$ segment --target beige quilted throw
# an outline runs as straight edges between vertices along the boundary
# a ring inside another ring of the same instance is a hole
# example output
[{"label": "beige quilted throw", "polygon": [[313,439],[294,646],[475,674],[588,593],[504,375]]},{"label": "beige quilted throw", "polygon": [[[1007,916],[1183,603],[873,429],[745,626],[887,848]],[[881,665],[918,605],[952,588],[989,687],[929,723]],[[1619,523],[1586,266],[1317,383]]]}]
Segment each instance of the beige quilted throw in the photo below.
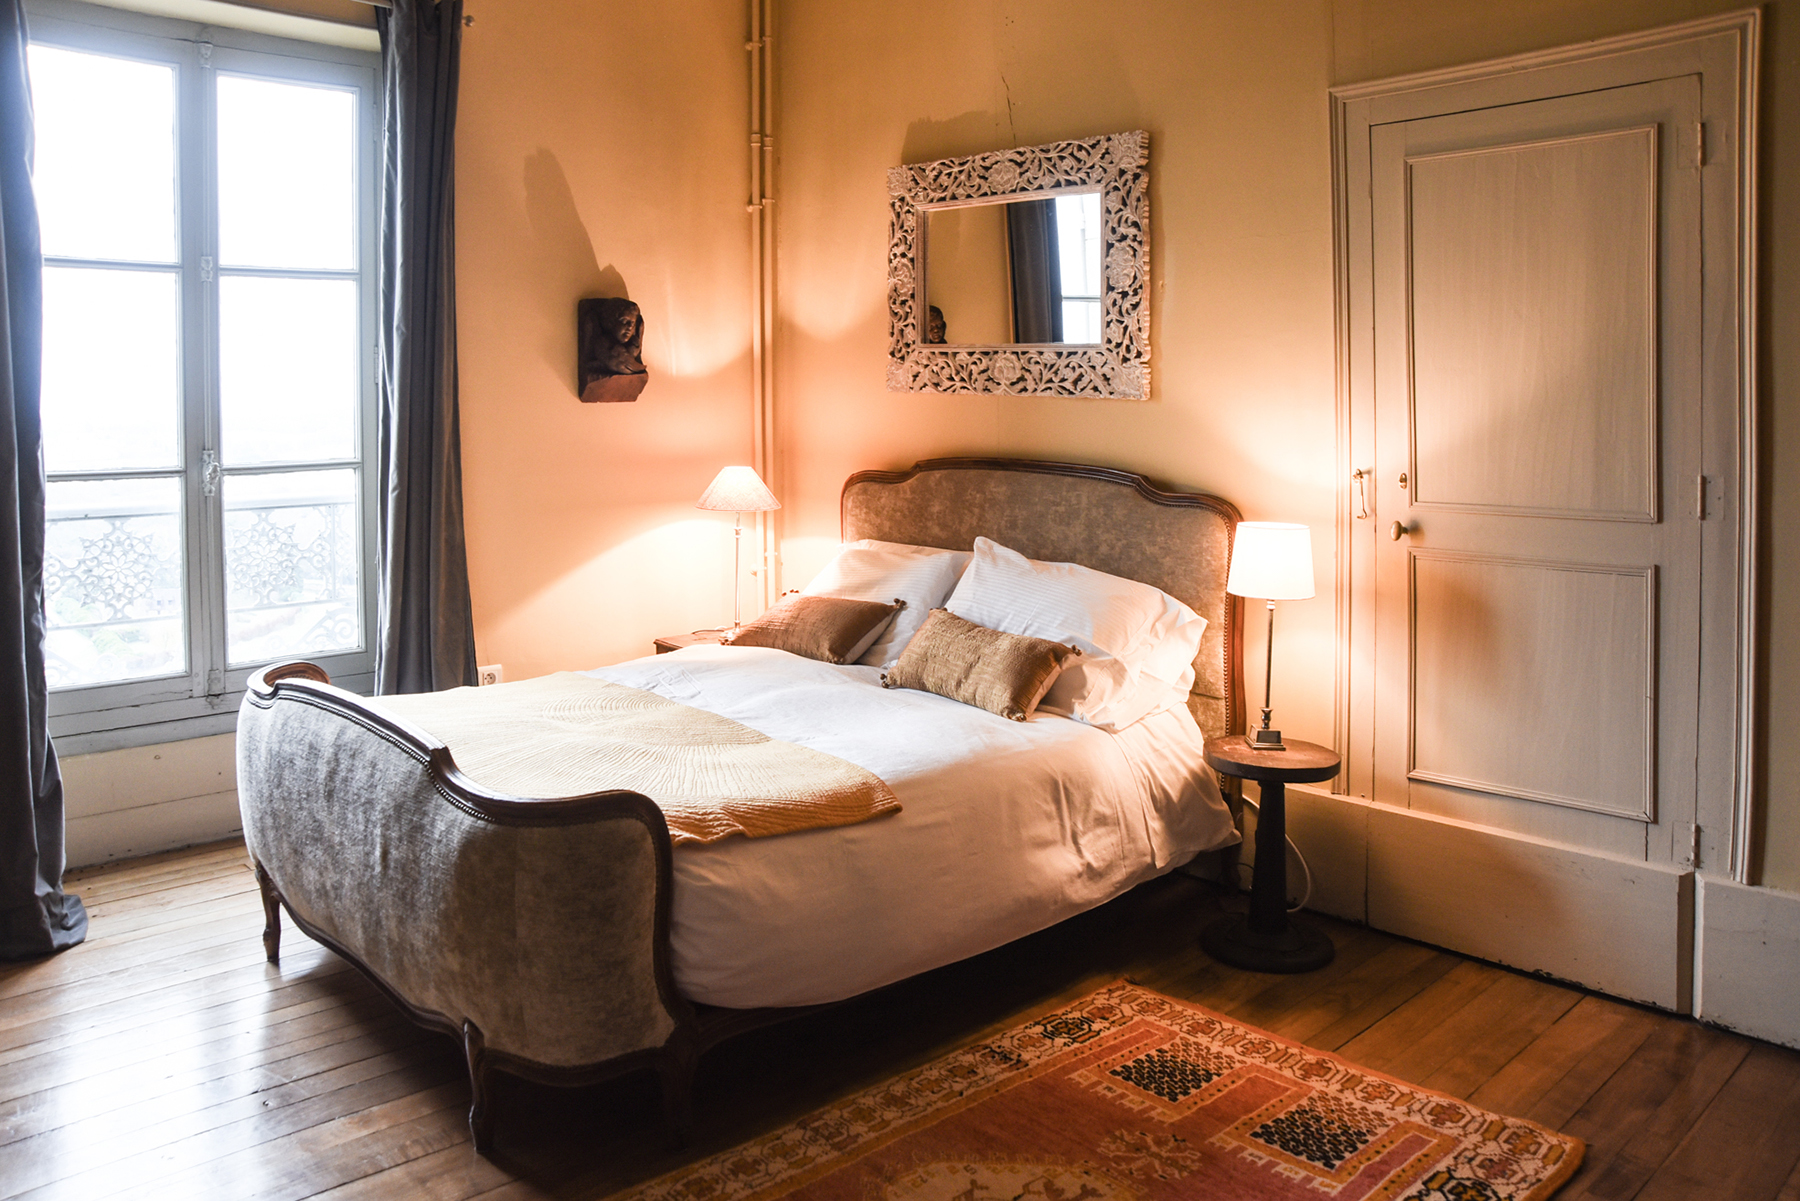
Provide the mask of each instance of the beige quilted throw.
[{"label": "beige quilted throw", "polygon": [[568,672],[525,681],[432,693],[371,698],[367,704],[430,733],[447,745],[462,773],[489,789],[517,797],[560,798],[613,789],[633,790],[652,798],[664,812],[674,845],[712,843],[735,834],[756,838],[810,829],[849,825],[901,810],[891,788],[869,771],[827,753],[775,740],[732,720],[636,689]]}]

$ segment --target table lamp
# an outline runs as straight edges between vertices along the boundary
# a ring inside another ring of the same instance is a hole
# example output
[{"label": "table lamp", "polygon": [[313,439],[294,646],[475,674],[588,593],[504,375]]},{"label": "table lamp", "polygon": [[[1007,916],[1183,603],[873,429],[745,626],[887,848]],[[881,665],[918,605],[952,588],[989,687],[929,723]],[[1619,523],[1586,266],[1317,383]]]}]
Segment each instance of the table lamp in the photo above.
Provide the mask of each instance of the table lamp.
[{"label": "table lamp", "polygon": [[722,469],[705,490],[696,505],[700,510],[735,512],[734,537],[734,612],[729,634],[734,636],[741,628],[741,551],[742,515],[747,512],[761,512],[779,509],[781,505],[754,469],[748,466],[727,466]]},{"label": "table lamp", "polygon": [[1311,599],[1315,594],[1310,532],[1306,525],[1274,522],[1238,522],[1225,590],[1235,596],[1266,599],[1269,618],[1264,701],[1261,726],[1246,735],[1245,741],[1253,750],[1286,751],[1279,729],[1271,729],[1271,692],[1273,628],[1275,601]]}]

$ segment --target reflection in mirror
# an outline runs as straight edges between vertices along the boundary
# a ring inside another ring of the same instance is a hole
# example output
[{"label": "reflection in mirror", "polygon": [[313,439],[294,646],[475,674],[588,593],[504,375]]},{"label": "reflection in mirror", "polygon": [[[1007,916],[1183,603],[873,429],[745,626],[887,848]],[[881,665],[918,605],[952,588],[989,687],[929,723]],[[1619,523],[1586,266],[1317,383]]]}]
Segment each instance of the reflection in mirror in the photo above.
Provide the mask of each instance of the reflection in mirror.
[{"label": "reflection in mirror", "polygon": [[965,345],[1052,344],[1092,345],[1101,342],[1101,193],[1096,190],[1010,201],[997,200],[927,210],[925,236],[927,307],[921,341]]}]

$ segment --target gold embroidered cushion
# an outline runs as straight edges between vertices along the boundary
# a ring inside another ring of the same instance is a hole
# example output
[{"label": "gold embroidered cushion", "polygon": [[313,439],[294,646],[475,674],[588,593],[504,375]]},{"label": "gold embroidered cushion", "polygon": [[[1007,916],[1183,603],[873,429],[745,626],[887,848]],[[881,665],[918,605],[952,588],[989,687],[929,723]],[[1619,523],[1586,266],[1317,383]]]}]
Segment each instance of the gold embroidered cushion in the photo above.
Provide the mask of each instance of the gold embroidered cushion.
[{"label": "gold embroidered cushion", "polygon": [[729,642],[738,646],[771,647],[836,665],[851,661],[873,641],[876,634],[905,606],[902,600],[889,603],[820,596],[795,596],[781,602],[741,629]]},{"label": "gold embroidered cushion", "polygon": [[934,609],[883,678],[884,686],[925,690],[1021,722],[1030,716],[1070,659],[1082,654],[1077,648],[1038,638],[1001,632],[974,624],[943,609]]}]

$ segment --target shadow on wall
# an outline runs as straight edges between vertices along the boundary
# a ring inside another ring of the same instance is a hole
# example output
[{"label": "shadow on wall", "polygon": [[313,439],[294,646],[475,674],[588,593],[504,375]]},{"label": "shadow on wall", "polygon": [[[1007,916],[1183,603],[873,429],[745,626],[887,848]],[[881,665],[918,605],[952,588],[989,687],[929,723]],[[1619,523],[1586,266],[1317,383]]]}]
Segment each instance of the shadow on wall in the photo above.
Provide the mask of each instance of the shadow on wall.
[{"label": "shadow on wall", "polygon": [[965,156],[1017,145],[1008,115],[989,111],[971,111],[943,120],[923,119],[909,123],[898,164],[929,162],[944,158]]},{"label": "shadow on wall", "polygon": [[543,291],[546,301],[567,310],[560,319],[545,320],[537,353],[556,377],[566,379],[571,393],[575,393],[576,333],[576,302],[583,297],[631,297],[621,273],[612,265],[601,266],[577,207],[570,184],[555,154],[542,146],[524,160],[523,171],[526,216],[531,235],[532,277],[547,282]]}]

